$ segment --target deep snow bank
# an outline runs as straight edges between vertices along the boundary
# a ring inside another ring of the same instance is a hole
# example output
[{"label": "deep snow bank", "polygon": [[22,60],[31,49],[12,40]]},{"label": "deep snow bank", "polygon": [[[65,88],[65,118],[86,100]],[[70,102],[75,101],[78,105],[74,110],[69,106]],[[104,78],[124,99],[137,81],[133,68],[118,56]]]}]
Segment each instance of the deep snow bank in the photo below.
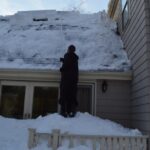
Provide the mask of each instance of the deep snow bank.
[{"label": "deep snow bank", "polygon": [[[17,150],[15,149],[22,150],[27,150],[28,129],[29,128],[35,128],[40,132],[51,132],[52,129],[60,129],[62,133],[65,132],[73,133],[78,134],[82,134],[103,135],[125,135],[129,136],[140,135],[142,134],[136,129],[131,129],[125,128],[122,126],[116,123],[109,120],[105,120],[97,117],[95,117],[87,113],[77,113],[76,117],[74,118],[65,118],[56,113],[52,114],[45,117],[38,117],[37,119],[23,120],[10,119],[6,118],[0,117],[0,149],[3,150]],[[39,146],[34,149],[37,150],[42,150],[40,149],[48,150],[46,143],[42,144],[44,145],[37,145]],[[80,146],[80,145],[76,147],[71,150],[80,150],[80,149],[84,150],[88,150],[89,149],[85,146]],[[58,150],[67,150],[65,146],[65,145]]]}]

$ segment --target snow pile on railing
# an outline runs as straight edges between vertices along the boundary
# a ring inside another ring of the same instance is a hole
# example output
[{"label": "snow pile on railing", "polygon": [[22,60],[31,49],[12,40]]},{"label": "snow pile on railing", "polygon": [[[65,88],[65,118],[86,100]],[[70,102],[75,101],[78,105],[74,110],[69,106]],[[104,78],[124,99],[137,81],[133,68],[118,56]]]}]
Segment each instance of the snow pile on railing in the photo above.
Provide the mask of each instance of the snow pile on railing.
[{"label": "snow pile on railing", "polygon": [[[78,135],[76,134],[85,135],[95,135],[116,136],[141,136],[141,132],[136,129],[129,129],[109,120],[105,120],[88,114],[89,113],[77,113],[76,117],[74,118],[65,118],[56,113],[52,114],[45,117],[40,117],[36,119],[21,120],[11,119],[0,117],[0,149],[3,150],[27,150],[28,148],[27,144],[28,142],[28,128],[35,128],[37,132],[42,133],[51,133],[53,129],[60,129],[62,134],[68,133],[72,135]],[[51,150],[47,146],[48,141],[41,141],[35,149],[38,150]],[[79,145],[74,148],[74,150],[80,150],[77,148],[82,147],[84,146]],[[63,144],[63,147],[66,147],[68,145]]]},{"label": "snow pile on railing", "polygon": [[96,135],[89,135],[75,134],[65,133],[61,133],[61,130],[56,129],[52,130],[52,133],[42,133],[36,132],[36,129],[29,129],[28,147],[29,149],[33,148],[38,147],[41,140],[47,141],[47,147],[51,148],[53,150],[63,149],[64,150],[76,148],[74,149],[79,150],[78,147],[82,145],[83,146],[88,150],[123,150],[121,149],[130,150],[147,150],[147,148],[148,136],[114,136],[108,135],[110,136]]}]

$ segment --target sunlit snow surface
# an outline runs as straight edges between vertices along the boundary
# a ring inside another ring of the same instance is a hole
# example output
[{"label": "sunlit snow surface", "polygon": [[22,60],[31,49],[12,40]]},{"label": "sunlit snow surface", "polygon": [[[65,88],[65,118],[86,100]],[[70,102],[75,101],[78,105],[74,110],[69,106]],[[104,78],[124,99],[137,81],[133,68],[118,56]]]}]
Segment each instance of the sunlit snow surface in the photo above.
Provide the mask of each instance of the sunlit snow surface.
[{"label": "sunlit snow surface", "polygon": [[[74,44],[76,47],[76,52],[79,56],[79,66],[80,70],[93,71],[105,70],[114,71],[126,71],[130,69],[130,63],[127,57],[126,53],[123,48],[123,44],[120,37],[116,33],[116,24],[111,20],[107,17],[106,12],[101,12],[93,14],[80,14],[79,12],[67,11],[56,11],[52,10],[50,11],[38,11],[20,12],[12,16],[5,16],[7,17],[0,16],[0,68],[8,68],[31,69],[41,69],[58,70],[60,66],[59,58],[63,56],[67,49],[70,44]],[[44,21],[40,21],[41,18]]]},{"label": "sunlit snow surface", "polygon": [[[50,133],[54,129],[60,129],[62,134],[66,132],[75,134],[92,135],[107,135],[132,136],[141,135],[140,131],[136,129],[129,129],[122,126],[121,125],[114,122],[96,117],[93,116],[87,113],[82,113],[78,112],[76,116],[73,118],[65,118],[56,113],[43,117],[39,117],[36,119],[20,120],[4,118],[5,117],[0,116],[0,150],[28,150],[27,146],[28,138],[28,128],[34,128],[39,132],[46,133]],[[58,150],[91,150],[91,148],[87,146],[80,145],[75,145],[75,147],[70,149],[69,149],[67,144],[63,144]],[[47,141],[45,140],[46,141],[41,141],[34,150],[51,150],[51,149],[47,147]]]}]

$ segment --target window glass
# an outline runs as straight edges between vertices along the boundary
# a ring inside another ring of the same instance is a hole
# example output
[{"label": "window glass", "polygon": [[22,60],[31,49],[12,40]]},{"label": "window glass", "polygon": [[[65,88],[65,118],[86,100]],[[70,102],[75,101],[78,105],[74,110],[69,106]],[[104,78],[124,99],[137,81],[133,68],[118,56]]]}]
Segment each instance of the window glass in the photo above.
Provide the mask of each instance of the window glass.
[{"label": "window glass", "polygon": [[79,85],[78,90],[77,96],[78,104],[79,104],[78,107],[78,111],[83,112],[87,112],[91,113],[92,112],[91,107],[92,109],[92,87],[91,86],[83,85]]},{"label": "window glass", "polygon": [[128,6],[127,4],[123,12],[123,21],[124,25],[126,25],[128,20]]},{"label": "window glass", "polygon": [[39,116],[44,116],[50,113],[54,113],[57,112],[58,100],[58,88],[56,87],[34,87],[33,102],[33,106],[32,117],[35,118]]},{"label": "window glass", "polygon": [[25,92],[25,87],[23,86],[2,86],[2,94],[0,108],[0,114],[6,117],[10,117],[20,119],[24,118],[23,117],[24,104]]},{"label": "window glass", "polygon": [[123,0],[122,1],[122,7],[123,5],[122,9],[123,7],[122,16],[122,28],[124,29],[129,19],[129,13],[128,6],[128,2]]},{"label": "window glass", "polygon": [[127,1],[128,0],[122,0],[122,9],[124,9],[125,5]]}]

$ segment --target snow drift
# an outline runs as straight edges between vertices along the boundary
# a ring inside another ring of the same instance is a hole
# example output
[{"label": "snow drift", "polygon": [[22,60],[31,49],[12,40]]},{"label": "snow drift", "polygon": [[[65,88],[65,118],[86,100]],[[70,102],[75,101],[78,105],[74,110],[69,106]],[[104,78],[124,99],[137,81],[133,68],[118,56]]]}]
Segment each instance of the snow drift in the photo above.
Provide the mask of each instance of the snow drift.
[{"label": "snow drift", "polygon": [[[132,136],[141,135],[140,131],[136,129],[131,129],[125,128],[119,124],[116,123],[109,120],[105,120],[97,117],[95,117],[87,113],[80,113],[78,112],[75,118],[65,118],[56,113],[43,117],[39,117],[36,119],[22,120],[10,119],[0,116],[0,149],[3,150],[27,150],[28,132],[28,128],[36,128],[38,132],[46,132],[50,133],[53,129],[60,129],[62,133],[67,132],[76,134],[93,135],[113,135]],[[48,148],[46,143],[41,143],[41,146],[40,144],[34,149],[37,150],[48,150],[51,148]],[[76,147],[71,150],[85,150],[89,149],[89,148],[79,145],[76,146]],[[63,147],[59,148],[59,150],[67,150],[66,146],[64,144]]]}]

